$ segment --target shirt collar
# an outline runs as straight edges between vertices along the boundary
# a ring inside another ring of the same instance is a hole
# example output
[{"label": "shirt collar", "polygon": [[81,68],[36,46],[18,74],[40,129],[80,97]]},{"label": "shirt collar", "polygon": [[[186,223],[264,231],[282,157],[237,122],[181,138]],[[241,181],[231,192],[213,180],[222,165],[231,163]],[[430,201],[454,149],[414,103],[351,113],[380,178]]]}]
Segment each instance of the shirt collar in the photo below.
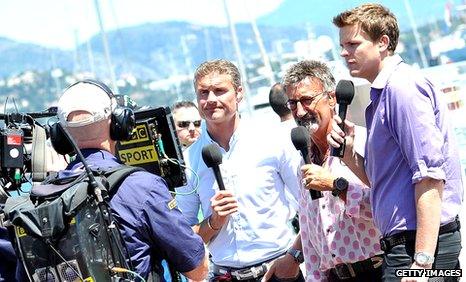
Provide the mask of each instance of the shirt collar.
[{"label": "shirt collar", "polygon": [[[205,139],[207,142],[208,143],[215,143],[222,149],[220,150],[224,150],[224,149],[220,147],[220,146],[217,141],[213,140],[207,130],[207,126],[206,122],[203,122],[201,128],[202,132],[201,134],[201,138]],[[238,140],[240,134],[239,134],[241,127],[242,129],[241,122],[239,122],[238,126],[231,137],[229,141],[229,144],[230,150]]]},{"label": "shirt collar", "polygon": [[[81,152],[86,160],[87,161],[100,160],[104,159],[108,160],[112,160],[118,163],[120,163],[118,160],[114,155],[109,152],[105,150],[95,149],[81,149]],[[81,161],[78,156],[76,159],[68,165],[67,169],[71,169],[71,170],[77,167],[81,167],[82,165]]]},{"label": "shirt collar", "polygon": [[395,54],[395,55],[387,57],[384,61],[384,65],[382,69],[379,73],[376,78],[373,82],[371,86],[372,88],[379,89],[383,89],[386,85],[390,76],[394,72],[396,68],[403,60],[398,54]]}]

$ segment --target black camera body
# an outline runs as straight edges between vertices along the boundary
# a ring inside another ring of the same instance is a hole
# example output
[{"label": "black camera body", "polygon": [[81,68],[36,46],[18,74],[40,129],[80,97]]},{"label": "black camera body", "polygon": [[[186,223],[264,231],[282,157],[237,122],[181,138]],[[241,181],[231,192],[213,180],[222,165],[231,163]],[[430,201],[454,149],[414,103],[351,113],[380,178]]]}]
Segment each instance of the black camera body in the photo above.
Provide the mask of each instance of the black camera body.
[{"label": "black camera body", "polygon": [[33,132],[36,126],[41,126],[32,118],[38,113],[28,113],[24,114],[20,113],[0,114],[0,120],[4,120],[4,127],[0,128],[0,180],[2,187],[8,190],[19,189],[22,183],[27,182],[24,173],[31,172],[31,163]]},{"label": "black camera body", "polygon": [[180,143],[178,138],[170,108],[166,107],[160,107],[135,111],[136,125],[130,140],[126,141],[119,141],[116,146],[117,150],[117,157],[124,163],[128,165],[141,167],[152,173],[161,176],[166,181],[170,191],[174,191],[174,188],[186,185],[186,175],[183,166],[185,164]]}]

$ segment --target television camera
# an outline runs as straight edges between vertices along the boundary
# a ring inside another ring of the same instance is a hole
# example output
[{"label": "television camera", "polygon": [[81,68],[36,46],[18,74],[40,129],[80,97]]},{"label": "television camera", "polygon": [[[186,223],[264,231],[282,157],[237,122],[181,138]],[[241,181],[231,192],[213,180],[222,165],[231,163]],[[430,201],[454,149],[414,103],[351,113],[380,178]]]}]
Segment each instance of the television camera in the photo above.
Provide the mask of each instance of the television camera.
[{"label": "television camera", "polygon": [[[157,108],[149,108],[135,111],[136,125],[130,141],[122,141],[117,143],[117,156],[124,164],[141,167],[148,171],[164,178],[173,193],[175,187],[186,185],[186,175],[183,167],[184,161],[180,143],[177,136],[171,111],[167,106]],[[20,190],[23,183],[32,181],[39,182],[45,179],[47,173],[45,155],[45,146],[47,135],[47,125],[40,124],[37,120],[56,116],[57,108],[52,107],[42,112],[0,114],[0,119],[4,125],[0,130],[0,185],[5,191]]]},{"label": "television camera", "polygon": [[[41,112],[0,114],[0,120],[3,121],[3,126],[0,130],[0,184],[3,189],[7,190],[21,190],[21,185],[26,182],[30,182],[31,176],[36,180],[40,181],[39,177],[45,178],[46,171],[44,166],[39,165],[39,159],[34,157],[33,150],[38,153],[45,154],[46,131],[45,127],[36,120],[56,116],[56,108],[52,107],[45,111]],[[33,167],[35,169],[35,176]]]}]

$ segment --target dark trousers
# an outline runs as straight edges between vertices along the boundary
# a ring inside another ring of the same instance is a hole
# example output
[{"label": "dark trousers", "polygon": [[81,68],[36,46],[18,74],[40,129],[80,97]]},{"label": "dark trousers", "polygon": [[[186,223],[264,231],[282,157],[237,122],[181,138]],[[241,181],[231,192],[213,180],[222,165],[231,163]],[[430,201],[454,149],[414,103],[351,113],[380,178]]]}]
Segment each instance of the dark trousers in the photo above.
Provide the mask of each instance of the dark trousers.
[{"label": "dark trousers", "polygon": [[374,282],[381,281],[382,277],[382,267],[379,266],[378,268],[374,269],[369,269],[366,271],[358,274],[356,277],[347,279],[341,279],[332,271],[328,271],[328,276],[327,274],[328,282]]},{"label": "dark trousers", "polygon": [[[461,235],[459,230],[439,235],[435,256],[435,260],[432,269],[460,269],[458,257],[461,249]],[[397,245],[385,252],[382,268],[383,268],[383,281],[400,281],[401,277],[396,277],[395,273],[396,269],[409,269],[414,261],[415,243],[413,240],[404,244]],[[429,279],[429,281],[458,281],[458,278],[448,277],[442,279],[441,278]]]}]

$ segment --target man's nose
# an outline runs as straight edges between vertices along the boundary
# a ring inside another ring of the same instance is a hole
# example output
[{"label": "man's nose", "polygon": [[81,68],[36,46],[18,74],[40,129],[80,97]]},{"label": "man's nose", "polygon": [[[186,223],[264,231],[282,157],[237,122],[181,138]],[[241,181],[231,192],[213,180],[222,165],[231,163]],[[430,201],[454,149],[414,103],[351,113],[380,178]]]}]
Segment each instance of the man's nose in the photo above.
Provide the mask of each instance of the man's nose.
[{"label": "man's nose", "polygon": [[217,97],[213,91],[209,91],[207,97],[206,101],[207,100],[209,102],[216,102],[217,98]]},{"label": "man's nose", "polygon": [[342,48],[341,52],[340,50],[340,55],[341,57],[345,57],[349,55],[349,52],[344,48]]},{"label": "man's nose", "polygon": [[188,128],[189,131],[194,131],[195,129],[194,123],[192,122],[190,122]]},{"label": "man's nose", "polygon": [[301,118],[305,116],[307,113],[307,112],[302,105],[301,102],[298,102],[296,106],[296,111],[297,117]]}]

